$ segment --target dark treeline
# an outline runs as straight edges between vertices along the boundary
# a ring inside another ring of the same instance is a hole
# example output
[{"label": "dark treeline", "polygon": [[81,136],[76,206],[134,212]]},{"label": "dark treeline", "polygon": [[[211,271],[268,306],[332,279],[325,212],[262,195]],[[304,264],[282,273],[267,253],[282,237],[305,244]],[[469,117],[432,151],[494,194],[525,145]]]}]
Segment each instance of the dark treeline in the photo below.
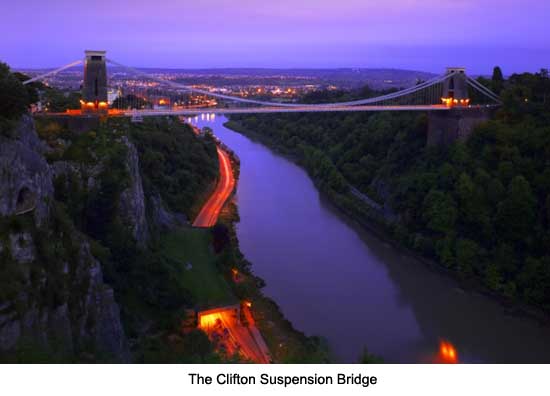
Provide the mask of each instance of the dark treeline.
[{"label": "dark treeline", "polygon": [[495,68],[493,78],[479,80],[501,95],[504,103],[491,120],[479,126],[467,141],[455,143],[447,147],[426,147],[428,117],[424,114],[402,113],[309,114],[252,116],[233,117],[231,123],[234,127],[254,132],[278,149],[297,158],[308,170],[318,185],[338,206],[359,217],[369,217],[369,211],[350,194],[349,184],[379,202],[389,204],[398,216],[398,221],[387,226],[391,232],[401,243],[465,277],[481,279],[485,285],[499,294],[550,309],[550,80],[547,69],[537,73],[514,74],[505,80],[499,68]]},{"label": "dark treeline", "polygon": [[0,62],[0,133],[7,133],[12,130],[17,120],[25,113],[26,113],[31,105],[41,101],[46,109],[52,112],[63,112],[68,109],[79,109],[81,96],[79,92],[63,92],[55,88],[47,86],[40,82],[36,82],[26,85],[22,85],[21,82],[28,80],[30,77],[18,72],[12,72],[7,64]]}]

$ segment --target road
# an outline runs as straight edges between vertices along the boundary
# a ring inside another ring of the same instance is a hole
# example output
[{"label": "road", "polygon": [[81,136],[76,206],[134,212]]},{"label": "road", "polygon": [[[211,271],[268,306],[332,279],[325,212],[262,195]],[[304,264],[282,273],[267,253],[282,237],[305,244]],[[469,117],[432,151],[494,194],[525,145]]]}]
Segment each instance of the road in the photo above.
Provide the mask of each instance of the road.
[{"label": "road", "polygon": [[235,185],[235,181],[232,169],[231,161],[228,153],[218,147],[217,150],[219,162],[219,172],[220,176],[216,188],[197,216],[193,223],[193,227],[211,227],[215,225],[218,219],[219,214],[223,206],[234,190]]},{"label": "road", "polygon": [[210,339],[224,345],[226,351],[230,357],[236,353],[253,362],[265,364],[270,363],[271,358],[267,347],[262,337],[253,322],[246,327],[241,324],[239,319],[235,317],[229,311],[220,310],[220,311],[211,313],[202,317],[198,326],[208,334]]}]

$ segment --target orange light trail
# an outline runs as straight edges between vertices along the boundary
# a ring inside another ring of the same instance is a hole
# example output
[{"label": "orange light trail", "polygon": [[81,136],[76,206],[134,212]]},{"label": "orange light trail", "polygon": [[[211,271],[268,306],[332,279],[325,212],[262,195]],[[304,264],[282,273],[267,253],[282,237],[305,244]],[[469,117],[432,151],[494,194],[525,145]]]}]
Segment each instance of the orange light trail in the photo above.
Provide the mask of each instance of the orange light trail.
[{"label": "orange light trail", "polygon": [[215,225],[218,219],[219,214],[225,203],[233,191],[235,185],[235,181],[232,170],[231,164],[228,153],[221,149],[217,148],[218,157],[220,166],[220,178],[215,189],[215,190],[201,210],[193,223],[193,226],[198,227],[211,227]]}]

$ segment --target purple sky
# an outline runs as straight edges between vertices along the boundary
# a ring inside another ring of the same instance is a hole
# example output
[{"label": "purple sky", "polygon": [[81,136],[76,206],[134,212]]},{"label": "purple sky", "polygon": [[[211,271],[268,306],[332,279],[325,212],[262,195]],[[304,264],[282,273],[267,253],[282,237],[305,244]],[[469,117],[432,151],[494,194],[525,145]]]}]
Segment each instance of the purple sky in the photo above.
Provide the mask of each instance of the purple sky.
[{"label": "purple sky", "polygon": [[2,22],[0,26],[0,60],[7,62],[13,67],[47,67],[60,66],[82,57],[84,49],[106,49],[110,58],[131,66],[188,68],[214,67],[382,67],[415,69],[438,72],[448,65],[468,67],[471,73],[489,73],[494,65],[499,64],[506,73],[550,67],[550,0],[148,0],[18,0],[1,2]]}]

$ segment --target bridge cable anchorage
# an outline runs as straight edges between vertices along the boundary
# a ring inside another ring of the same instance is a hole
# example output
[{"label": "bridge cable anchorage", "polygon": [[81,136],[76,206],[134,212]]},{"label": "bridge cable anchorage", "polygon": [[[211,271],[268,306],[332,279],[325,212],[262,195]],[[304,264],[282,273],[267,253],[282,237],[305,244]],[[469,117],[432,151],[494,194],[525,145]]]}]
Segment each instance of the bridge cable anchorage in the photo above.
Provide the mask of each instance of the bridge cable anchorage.
[{"label": "bridge cable anchorage", "polygon": [[125,69],[135,74],[147,77],[161,84],[165,84],[178,89],[236,102],[260,105],[265,106],[298,108],[328,108],[342,106],[350,106],[372,104],[394,99],[398,99],[404,96],[413,94],[422,90],[427,89],[446,80],[456,74],[454,72],[439,76],[415,86],[395,92],[377,97],[352,101],[317,104],[282,103],[240,98],[238,97],[216,93],[167,80],[162,79],[151,75],[147,73],[131,67],[122,64],[111,59],[107,59],[108,62],[114,65]]},{"label": "bridge cable anchorage", "polygon": [[25,81],[21,84],[26,85],[36,81],[41,80],[51,75],[53,75],[72,67],[76,66],[84,62],[82,61],[84,60],[79,60],[70,63],[66,65],[54,70],[35,77]]},{"label": "bridge cable anchorage", "polygon": [[502,102],[499,96],[486,87],[476,80],[469,77],[467,77],[467,81],[468,85],[469,85],[481,93],[500,104],[502,104]]}]

